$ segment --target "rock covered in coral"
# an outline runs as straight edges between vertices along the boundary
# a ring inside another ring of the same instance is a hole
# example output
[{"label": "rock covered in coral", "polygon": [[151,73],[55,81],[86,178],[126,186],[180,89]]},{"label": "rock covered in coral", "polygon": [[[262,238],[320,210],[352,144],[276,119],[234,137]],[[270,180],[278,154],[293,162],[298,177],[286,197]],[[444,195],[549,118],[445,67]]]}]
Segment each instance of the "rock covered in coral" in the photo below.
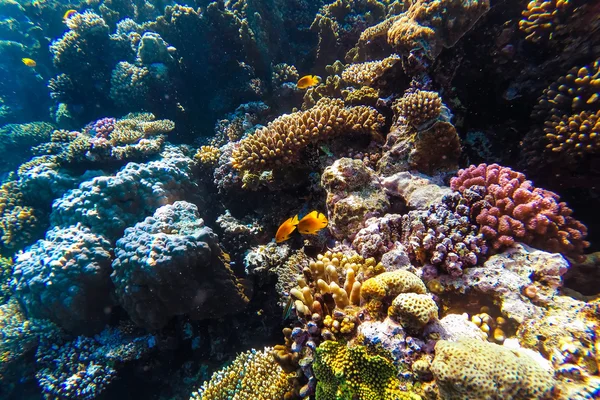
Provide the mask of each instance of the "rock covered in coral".
[{"label": "rock covered in coral", "polygon": [[219,317],[242,310],[248,300],[240,283],[229,267],[229,258],[219,247],[216,235],[203,224],[203,220],[199,218],[197,207],[190,203],[179,201],[171,205],[161,207],[150,217],[130,228],[126,229],[123,237],[117,241],[113,266],[114,271],[111,277],[116,289],[117,298],[134,322],[150,329],[158,329],[164,326],[172,316],[187,314],[193,319],[203,319]]},{"label": "rock covered in coral", "polygon": [[465,269],[462,276],[454,277],[446,275],[438,277],[437,281],[442,285],[442,291],[465,293],[473,292],[492,297],[500,307],[502,314],[520,323],[526,320],[540,317],[543,313],[543,307],[551,303],[557,297],[557,290],[562,284],[561,276],[568,270],[568,262],[559,254],[548,253],[533,249],[525,245],[517,244],[502,253],[492,256],[480,267],[474,267]]},{"label": "rock covered in coral", "polygon": [[511,349],[492,343],[474,340],[467,340],[456,342],[441,340],[435,345],[435,357],[431,365],[431,370],[435,380],[435,387],[434,392],[438,399],[465,399],[482,400],[496,397],[504,399],[541,399],[550,398],[555,384],[552,372],[547,366],[541,364],[524,350]]},{"label": "rock covered in coral", "polygon": [[206,382],[199,390],[192,393],[190,400],[219,400],[227,398],[233,398],[243,400],[255,399],[257,395],[267,399],[284,399],[293,394],[294,390],[291,379],[296,375],[292,373],[286,373],[273,357],[271,348],[266,348],[262,351],[252,350],[238,355],[231,365],[213,374],[210,381]]},{"label": "rock covered in coral", "polygon": [[443,185],[440,178],[432,177],[419,173],[404,171],[382,178],[382,183],[387,193],[391,198],[392,202],[394,198],[400,199],[409,209],[418,210],[424,210],[433,204],[438,202],[446,195],[451,193],[451,189]]},{"label": "rock covered in coral", "polygon": [[342,157],[331,166],[326,168],[321,177],[321,184],[327,192],[327,205],[329,220],[329,227],[334,236],[340,239],[348,238],[352,240],[360,228],[364,228],[367,218],[382,216],[390,205],[377,176],[372,170],[366,167],[362,161]]},{"label": "rock covered in coral", "polygon": [[571,216],[572,211],[554,192],[534,187],[531,181],[526,180],[525,175],[495,164],[482,164],[459,171],[458,176],[451,180],[451,187],[463,194],[467,191],[479,191],[484,199],[474,197],[470,204],[476,210],[474,214],[481,231],[493,249],[499,250],[516,242],[521,242],[547,251],[558,252],[574,257],[580,257],[589,243],[584,240],[588,229],[580,222]]},{"label": "rock covered in coral", "polygon": [[461,275],[466,268],[475,266],[484,261],[487,250],[483,235],[479,234],[477,227],[470,222],[470,216],[471,210],[466,200],[457,192],[445,196],[439,203],[431,205],[427,211],[411,211],[403,216],[402,227],[403,242],[405,243],[412,260],[422,264],[430,264],[441,267],[444,271],[454,276]]},{"label": "rock covered in coral", "polygon": [[0,167],[2,171],[6,171],[27,160],[32,155],[31,148],[41,143],[49,141],[51,134],[54,129],[53,125],[43,122],[31,122],[33,123],[15,124],[8,124],[0,128],[0,153],[4,155],[0,161]]},{"label": "rock covered in coral", "polygon": [[453,342],[464,340],[476,340],[485,341],[487,337],[486,333],[481,330],[478,326],[469,320],[467,314],[449,314],[440,319],[432,321],[429,325],[426,326],[423,333],[425,337],[437,336],[441,340]]},{"label": "rock covered in coral", "polygon": [[355,250],[364,258],[374,257],[379,258],[384,254],[402,246],[399,242],[402,229],[402,217],[397,214],[385,214],[385,216],[377,218],[370,218],[365,223],[365,227],[360,230],[354,238],[352,245]]},{"label": "rock covered in coral", "polygon": [[68,227],[56,227],[48,231],[45,238],[37,242],[16,257],[13,274],[13,291],[29,315],[38,318],[47,318],[66,330],[81,333],[89,333],[101,329],[108,320],[113,301],[111,297],[112,287],[110,280],[112,253],[111,243],[104,236],[93,233],[88,227],[79,224]]},{"label": "rock covered in coral", "polygon": [[197,191],[197,184],[191,181],[193,161],[179,150],[167,149],[163,154],[163,159],[143,164],[129,163],[114,176],[100,176],[80,184],[79,188],[72,190],[53,204],[51,219],[54,225],[67,226],[79,222],[95,231],[115,240],[121,235],[125,228],[141,220],[155,211],[157,207],[185,198]]}]

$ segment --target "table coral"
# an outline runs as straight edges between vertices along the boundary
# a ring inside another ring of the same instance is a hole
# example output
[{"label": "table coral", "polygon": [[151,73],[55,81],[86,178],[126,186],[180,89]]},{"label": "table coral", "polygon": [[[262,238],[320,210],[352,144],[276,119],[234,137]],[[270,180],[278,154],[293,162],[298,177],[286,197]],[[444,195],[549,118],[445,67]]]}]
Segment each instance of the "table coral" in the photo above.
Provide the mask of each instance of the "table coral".
[{"label": "table coral", "polygon": [[362,161],[345,158],[341,158],[325,169],[321,177],[321,185],[327,192],[327,206],[329,221],[329,228],[334,236],[341,239],[346,238],[352,239],[357,232],[364,227],[367,219],[383,215],[389,206],[389,201],[375,172],[366,167]]},{"label": "table coral", "polygon": [[400,390],[400,381],[396,376],[396,369],[390,360],[381,355],[372,355],[368,353],[366,347],[358,345],[348,345],[332,341],[326,341],[317,348],[313,366],[317,380],[316,400],[332,400],[342,398],[355,398],[359,400],[419,400],[421,397],[413,393]]},{"label": "table coral", "polygon": [[220,400],[225,399],[256,400],[289,399],[293,393],[294,389],[291,383],[295,374],[285,372],[273,358],[272,349],[268,347],[261,351],[253,350],[238,355],[231,365],[213,374],[210,381],[206,382],[199,390],[191,394],[190,400]]},{"label": "table coral", "polygon": [[572,211],[555,193],[533,186],[523,174],[495,164],[490,165],[480,164],[460,171],[451,181],[451,187],[462,193],[475,187],[483,187],[483,201],[470,205],[476,207],[475,218],[483,234],[494,250],[499,250],[518,241],[549,251],[558,252],[578,258],[589,244],[584,239],[588,230],[582,223],[571,217]]},{"label": "table coral", "polygon": [[411,211],[403,216],[402,229],[403,239],[411,259],[421,264],[429,263],[438,266],[451,275],[461,275],[464,268],[475,266],[484,261],[487,249],[483,235],[478,233],[478,227],[472,224],[470,220],[471,208],[465,199],[457,192],[444,196],[440,202],[432,205],[425,211]]},{"label": "table coral", "polygon": [[75,332],[92,332],[103,327],[109,316],[107,312],[113,304],[111,297],[112,284],[109,277],[111,272],[112,250],[111,243],[103,236],[92,233],[89,228],[79,224],[63,228],[56,227],[48,231],[45,238],[38,241],[16,257],[13,272],[12,288],[16,296],[30,315],[37,318],[48,318],[64,329]]},{"label": "table coral", "polygon": [[355,132],[363,132],[371,134],[376,134],[383,124],[383,117],[373,108],[361,106],[344,107],[343,101],[334,99],[321,99],[314,107],[308,110],[281,116],[267,126],[258,130],[253,134],[241,140],[238,147],[233,152],[233,165],[237,170],[259,171],[296,162],[299,158],[300,152],[310,144],[332,137]]},{"label": "table coral", "polygon": [[193,319],[213,318],[236,312],[243,308],[248,301],[242,286],[230,268],[228,256],[219,247],[216,236],[211,229],[204,226],[203,220],[199,218],[197,207],[190,203],[180,201],[161,207],[150,217],[130,228],[126,229],[123,237],[117,241],[111,278],[115,286],[117,298],[134,322],[149,329],[161,329],[173,316],[187,314]]},{"label": "table coral", "polygon": [[473,340],[465,340],[455,343],[442,340],[437,342],[435,349],[435,357],[431,365],[431,370],[433,374],[437,388],[437,399],[463,399],[482,400],[496,397],[504,399],[535,399],[550,398],[555,383],[552,373],[537,363],[537,361],[522,350],[515,350],[491,343]]}]

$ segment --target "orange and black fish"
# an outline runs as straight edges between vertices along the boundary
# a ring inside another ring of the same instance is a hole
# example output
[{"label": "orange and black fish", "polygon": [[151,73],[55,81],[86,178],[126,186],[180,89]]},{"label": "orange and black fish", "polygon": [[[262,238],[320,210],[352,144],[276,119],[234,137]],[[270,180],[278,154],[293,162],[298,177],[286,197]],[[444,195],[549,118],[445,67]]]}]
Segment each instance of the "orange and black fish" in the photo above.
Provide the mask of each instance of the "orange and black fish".
[{"label": "orange and black fish", "polygon": [[298,222],[297,227],[298,231],[302,234],[313,235],[318,233],[323,228],[327,227],[328,223],[327,217],[323,214],[317,211],[313,211],[306,215]]},{"label": "orange and black fish", "polygon": [[299,79],[297,83],[297,87],[300,89],[305,89],[314,86],[318,85],[321,81],[321,78],[315,75],[306,75]]},{"label": "orange and black fish", "polygon": [[296,226],[299,222],[298,219],[298,215],[288,219],[281,224],[276,233],[275,238],[276,242],[279,243],[288,240],[293,232],[296,230]]}]

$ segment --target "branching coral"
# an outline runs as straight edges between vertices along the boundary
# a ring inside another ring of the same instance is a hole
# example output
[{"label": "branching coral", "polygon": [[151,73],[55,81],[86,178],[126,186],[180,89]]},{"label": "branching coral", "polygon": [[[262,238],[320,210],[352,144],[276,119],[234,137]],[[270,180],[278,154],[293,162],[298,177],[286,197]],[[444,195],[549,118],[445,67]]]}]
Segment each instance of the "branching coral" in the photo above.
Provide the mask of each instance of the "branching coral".
[{"label": "branching coral", "polygon": [[300,152],[310,144],[343,134],[364,132],[375,135],[384,123],[383,117],[373,108],[361,106],[345,107],[343,101],[325,98],[318,101],[314,108],[302,112],[298,112],[280,117],[265,127],[258,130],[253,134],[241,140],[238,147],[233,152],[233,165],[237,170],[254,171],[259,171],[280,166],[284,166],[294,162],[300,157]]},{"label": "branching coral", "polygon": [[528,4],[526,9],[522,11],[523,20],[519,21],[519,28],[527,35],[526,39],[536,43],[545,40],[552,39],[554,32],[564,29],[564,23],[571,13],[576,1],[552,0],[531,0]]},{"label": "branching coral", "polygon": [[110,96],[118,106],[126,108],[132,104],[141,105],[145,100],[150,89],[150,70],[144,66],[140,66],[124,61],[118,63],[112,73],[111,80]]},{"label": "branching coral", "polygon": [[299,74],[295,66],[284,63],[280,63],[273,66],[272,71],[271,82],[274,87],[277,87],[285,83],[295,83],[299,78]]},{"label": "branching coral", "polygon": [[238,355],[231,365],[213,374],[210,381],[206,382],[198,391],[191,394],[191,400],[212,400],[233,399],[246,400],[263,399],[267,400],[274,399],[287,399],[293,394],[294,390],[292,383],[295,373],[286,373],[274,359],[271,348],[266,348],[262,351],[252,350]]},{"label": "branching coral", "polygon": [[431,205],[427,211],[411,211],[403,217],[403,240],[411,258],[421,264],[429,263],[433,265],[440,266],[451,275],[461,275],[464,268],[474,266],[482,262],[487,250],[483,236],[479,234],[477,226],[471,224],[470,217],[471,209],[466,200],[458,192],[444,196],[441,202]]},{"label": "branching coral", "polygon": [[159,329],[165,325],[172,316],[186,314],[195,320],[221,316],[238,311],[244,307],[248,300],[241,285],[230,268],[228,257],[218,245],[217,238],[210,228],[205,227],[198,215],[197,207],[190,203],[180,201],[160,208],[152,216],[125,231],[124,237],[118,240],[115,252],[116,257],[112,265],[114,272],[111,276],[120,303],[128,313],[134,322],[150,329]]},{"label": "branching coral", "polygon": [[401,381],[396,377],[396,369],[390,360],[381,355],[372,355],[368,353],[366,347],[358,345],[348,345],[332,341],[326,341],[317,348],[313,368],[317,379],[316,400],[331,400],[343,398],[350,398],[360,400],[419,400],[421,397],[413,393],[400,390]]},{"label": "branching coral", "polygon": [[473,189],[481,188],[483,199],[473,203],[475,217],[481,232],[489,242],[493,249],[498,250],[519,241],[547,251],[558,252],[578,258],[589,244],[584,239],[588,230],[582,223],[571,217],[572,211],[564,202],[559,202],[559,196],[552,192],[540,188],[536,188],[527,180],[523,174],[495,164],[489,165],[481,164],[459,171],[458,176],[451,180],[451,187],[466,195]]},{"label": "branching coral", "polygon": [[200,165],[208,167],[214,167],[217,163],[221,154],[219,148],[214,146],[201,146],[195,154],[194,158]]}]

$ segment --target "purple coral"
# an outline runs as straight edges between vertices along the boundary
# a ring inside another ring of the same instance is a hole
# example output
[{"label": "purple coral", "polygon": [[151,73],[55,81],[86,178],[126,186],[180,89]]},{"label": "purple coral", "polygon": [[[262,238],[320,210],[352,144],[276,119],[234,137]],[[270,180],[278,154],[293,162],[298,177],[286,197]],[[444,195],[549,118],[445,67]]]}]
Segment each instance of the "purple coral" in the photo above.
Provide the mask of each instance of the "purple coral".
[{"label": "purple coral", "polygon": [[100,119],[89,125],[89,133],[96,138],[108,139],[110,135],[113,131],[115,129],[116,119],[109,117],[104,118]]}]

